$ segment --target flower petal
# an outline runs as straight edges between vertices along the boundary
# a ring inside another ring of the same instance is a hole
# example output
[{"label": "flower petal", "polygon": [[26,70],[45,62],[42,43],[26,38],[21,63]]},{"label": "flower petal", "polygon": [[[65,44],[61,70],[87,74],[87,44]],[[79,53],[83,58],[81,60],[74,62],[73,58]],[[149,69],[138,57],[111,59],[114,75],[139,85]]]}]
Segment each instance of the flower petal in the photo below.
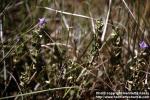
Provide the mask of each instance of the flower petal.
[{"label": "flower petal", "polygon": [[38,23],[39,27],[43,27],[46,23],[46,19],[44,18],[39,18],[39,22]]},{"label": "flower petal", "polygon": [[143,41],[142,40],[139,44],[140,48],[147,48],[149,46]]}]

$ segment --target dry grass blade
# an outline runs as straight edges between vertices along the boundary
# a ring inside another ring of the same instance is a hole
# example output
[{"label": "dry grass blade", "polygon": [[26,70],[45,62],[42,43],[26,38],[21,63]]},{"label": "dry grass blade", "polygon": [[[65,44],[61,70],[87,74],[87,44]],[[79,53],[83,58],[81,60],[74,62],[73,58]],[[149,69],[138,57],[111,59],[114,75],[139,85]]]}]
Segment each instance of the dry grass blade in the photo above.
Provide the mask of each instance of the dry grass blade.
[{"label": "dry grass blade", "polygon": [[96,20],[96,19],[88,16],[77,14],[63,11],[52,9],[54,8],[44,7],[46,9],[50,11],[54,11],[54,12],[63,14],[67,15],[71,15],[72,16],[84,18],[89,19]]},{"label": "dry grass blade", "polygon": [[[122,0],[122,2],[123,2],[125,6],[128,10],[131,15],[136,23],[137,25],[138,23],[138,22],[135,17],[135,16],[132,12],[129,7],[125,1],[126,0]],[[140,26],[139,27],[140,31],[143,32],[144,32]]]},{"label": "dry grass blade", "polygon": [[109,0],[109,6],[107,14],[106,20],[104,24],[104,28],[101,39],[102,43],[104,40],[104,38],[106,33],[108,22],[111,9],[112,0]]},{"label": "dry grass blade", "polygon": [[70,87],[65,87],[55,88],[44,90],[32,92],[29,93],[19,94],[15,96],[9,96],[0,98],[0,100],[8,99],[16,97],[25,96],[33,95],[36,94],[50,91],[62,90],[67,89],[79,89],[79,87],[77,86],[74,86]]},{"label": "dry grass blade", "polygon": [[[3,22],[2,24],[2,19],[0,19],[0,35],[2,46],[2,55],[3,59],[5,55],[5,52],[3,46],[3,41],[4,43],[3,36],[3,28],[2,30],[3,27],[2,26]],[[5,86],[6,84],[7,77],[6,74],[7,76],[6,71],[6,64],[5,60],[3,60],[3,66],[4,72],[4,76]]]}]

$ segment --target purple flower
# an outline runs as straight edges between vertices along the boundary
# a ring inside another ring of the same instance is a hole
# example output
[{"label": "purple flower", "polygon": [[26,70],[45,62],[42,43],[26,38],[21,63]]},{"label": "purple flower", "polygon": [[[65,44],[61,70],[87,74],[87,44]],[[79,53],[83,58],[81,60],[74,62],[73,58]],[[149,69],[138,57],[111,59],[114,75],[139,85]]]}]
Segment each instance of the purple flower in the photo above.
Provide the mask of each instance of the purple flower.
[{"label": "purple flower", "polygon": [[38,26],[41,27],[43,27],[46,23],[46,19],[44,18],[39,18]]},{"label": "purple flower", "polygon": [[144,48],[143,49],[148,47],[148,45],[143,41],[142,40],[139,44],[140,48]]}]

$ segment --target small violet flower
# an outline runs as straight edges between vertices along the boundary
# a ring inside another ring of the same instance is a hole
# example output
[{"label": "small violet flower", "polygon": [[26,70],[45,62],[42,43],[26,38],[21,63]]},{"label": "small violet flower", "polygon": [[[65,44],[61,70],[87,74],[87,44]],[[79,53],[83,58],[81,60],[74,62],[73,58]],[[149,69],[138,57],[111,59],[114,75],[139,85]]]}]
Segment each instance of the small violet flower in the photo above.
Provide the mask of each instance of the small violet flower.
[{"label": "small violet flower", "polygon": [[142,40],[139,44],[140,48],[142,48],[143,49],[148,47],[148,45],[143,41]]},{"label": "small violet flower", "polygon": [[38,26],[41,27],[43,27],[46,23],[46,19],[44,18],[39,18]]}]

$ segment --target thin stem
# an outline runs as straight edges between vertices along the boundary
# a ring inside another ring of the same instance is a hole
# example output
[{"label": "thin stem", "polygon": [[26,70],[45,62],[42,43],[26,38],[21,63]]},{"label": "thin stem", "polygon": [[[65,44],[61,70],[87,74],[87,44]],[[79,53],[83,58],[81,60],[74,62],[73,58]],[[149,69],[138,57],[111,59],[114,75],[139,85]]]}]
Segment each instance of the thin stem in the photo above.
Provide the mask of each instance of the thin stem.
[{"label": "thin stem", "polygon": [[[13,75],[14,74],[11,74],[8,70],[7,73],[9,73],[12,78],[15,82],[21,94],[22,94],[21,89],[21,88],[18,83],[16,79]],[[23,100],[23,96],[21,96],[22,98],[21,99]]]},{"label": "thin stem", "polygon": [[80,87],[76,86],[71,86],[73,87],[66,87],[54,88],[45,90],[32,92],[23,94],[19,94],[15,96],[9,96],[0,98],[0,100],[14,98],[14,97],[27,96],[40,93],[51,91],[61,90],[66,89],[74,89],[72,88],[76,89],[77,88],[78,89]]},{"label": "thin stem", "polygon": [[[2,46],[2,56],[4,59],[5,53],[3,45],[4,40],[3,37],[3,31],[2,26],[3,28],[2,23],[2,19],[0,19],[0,35]],[[5,87],[6,85],[6,78],[7,80],[6,71],[6,64],[5,60],[3,60],[3,65],[4,73],[4,77]]]}]

